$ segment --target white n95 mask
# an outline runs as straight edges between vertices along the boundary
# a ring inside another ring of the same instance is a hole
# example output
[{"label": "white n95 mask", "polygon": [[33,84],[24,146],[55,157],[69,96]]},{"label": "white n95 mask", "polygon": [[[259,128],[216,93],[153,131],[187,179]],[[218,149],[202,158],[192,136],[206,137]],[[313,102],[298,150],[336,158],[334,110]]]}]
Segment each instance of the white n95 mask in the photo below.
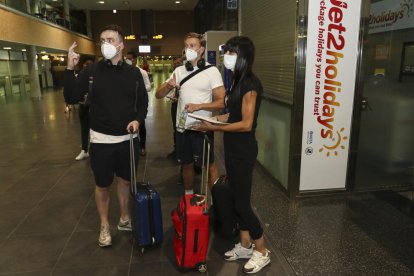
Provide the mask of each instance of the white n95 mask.
[{"label": "white n95 mask", "polygon": [[237,60],[237,55],[233,55],[225,54],[224,55],[223,63],[226,68],[232,71],[234,71],[236,62]]},{"label": "white n95 mask", "polygon": [[126,63],[129,65],[132,65],[132,61],[128,59],[126,59],[125,62]]},{"label": "white n95 mask", "polygon": [[185,54],[186,56],[187,61],[191,61],[190,62],[195,60],[196,59],[197,59],[198,54],[196,53],[198,52],[192,49],[186,48]]},{"label": "white n95 mask", "polygon": [[101,49],[102,55],[103,55],[105,59],[112,59],[118,52],[115,46],[109,43],[105,42],[103,44],[102,42]]}]

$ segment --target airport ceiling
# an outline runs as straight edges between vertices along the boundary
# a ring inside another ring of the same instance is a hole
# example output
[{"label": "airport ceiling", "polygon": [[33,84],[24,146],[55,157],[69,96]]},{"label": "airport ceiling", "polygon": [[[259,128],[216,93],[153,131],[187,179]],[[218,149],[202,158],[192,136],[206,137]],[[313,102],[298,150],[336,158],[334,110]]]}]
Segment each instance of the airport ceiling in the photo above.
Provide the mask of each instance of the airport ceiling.
[{"label": "airport ceiling", "polygon": [[[197,4],[198,0],[179,0],[181,1],[173,0],[105,0],[101,1],[97,0],[69,0],[71,8],[82,10],[115,10],[113,9],[122,10],[139,10],[143,9],[162,10],[193,10]],[[46,3],[55,6],[56,4],[60,4],[64,1],[57,1],[47,0]]]},{"label": "airport ceiling", "polygon": [[[71,8],[83,10],[89,9],[90,10],[111,10],[115,9],[120,10],[139,10],[143,9],[162,10],[193,10],[197,4],[199,0],[180,0],[180,4],[175,4],[176,0],[103,0],[105,4],[98,4],[99,0],[69,0]],[[20,51],[26,47],[24,45],[3,41],[0,40],[0,50],[2,50],[6,47],[11,47],[13,51]],[[65,53],[62,51],[41,47],[37,47],[37,52],[46,52],[49,54],[60,55]],[[55,7],[63,5],[63,0],[46,0],[45,3]]]}]

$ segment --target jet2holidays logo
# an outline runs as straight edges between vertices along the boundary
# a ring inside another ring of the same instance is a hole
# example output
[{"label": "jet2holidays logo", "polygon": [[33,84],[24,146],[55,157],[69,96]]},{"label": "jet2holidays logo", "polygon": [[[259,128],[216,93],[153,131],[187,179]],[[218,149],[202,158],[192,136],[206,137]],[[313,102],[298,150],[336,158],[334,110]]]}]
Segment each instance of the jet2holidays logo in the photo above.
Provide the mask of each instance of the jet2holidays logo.
[{"label": "jet2holidays logo", "polygon": [[[324,141],[322,145],[319,149],[319,153],[323,153],[324,154],[328,157],[332,156],[330,155],[338,156],[340,150],[345,150],[346,148],[344,144],[348,138],[348,137],[343,134],[343,133],[345,129],[341,127],[340,131],[335,131],[331,138],[327,139],[324,139]],[[314,131],[308,131],[307,134],[307,143],[308,145],[312,145],[313,141]],[[309,146],[305,148],[305,154],[307,155],[311,155],[315,152],[312,146]]]},{"label": "jet2holidays logo", "polygon": [[328,9],[325,1],[321,0],[320,4],[318,20],[318,34],[314,70],[313,117],[315,121],[313,125],[315,130],[308,130],[306,138],[307,147],[305,149],[305,155],[312,155],[314,151],[311,144],[318,148],[318,153],[326,155],[326,157],[337,156],[346,149],[345,143],[348,139],[345,129],[341,124],[344,115],[342,109],[345,99],[350,92],[348,90],[350,86],[344,78],[346,75],[346,69],[342,64],[346,58],[346,54],[344,50],[346,42],[346,36],[347,28],[343,23],[344,15],[349,5],[345,1],[331,0],[332,6]]}]

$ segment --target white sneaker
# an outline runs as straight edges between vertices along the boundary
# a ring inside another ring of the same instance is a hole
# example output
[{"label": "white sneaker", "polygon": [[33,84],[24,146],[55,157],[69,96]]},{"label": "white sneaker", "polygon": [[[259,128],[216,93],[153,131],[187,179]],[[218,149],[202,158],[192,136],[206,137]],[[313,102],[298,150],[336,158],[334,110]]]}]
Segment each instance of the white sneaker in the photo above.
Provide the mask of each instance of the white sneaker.
[{"label": "white sneaker", "polygon": [[101,225],[99,239],[99,246],[102,247],[107,247],[112,245],[112,241],[110,231],[110,226],[108,225]]},{"label": "white sneaker", "polygon": [[77,160],[82,160],[89,157],[89,154],[83,150],[81,150],[80,154],[74,159]]},{"label": "white sneaker", "polygon": [[117,230],[124,231],[132,231],[131,219],[130,221],[130,219],[124,220],[121,218],[120,218],[117,228],[119,229]]},{"label": "white sneaker", "polygon": [[248,259],[252,257],[253,251],[254,249],[253,244],[249,247],[251,248],[246,248],[241,245],[241,243],[237,243],[234,248],[224,253],[224,259],[228,261],[233,261],[239,259]]},{"label": "white sneaker", "polygon": [[258,251],[254,250],[253,255],[248,262],[244,265],[243,270],[246,273],[256,273],[266,266],[270,263],[270,257],[269,255],[270,251],[266,249],[266,255],[261,255],[263,254]]}]

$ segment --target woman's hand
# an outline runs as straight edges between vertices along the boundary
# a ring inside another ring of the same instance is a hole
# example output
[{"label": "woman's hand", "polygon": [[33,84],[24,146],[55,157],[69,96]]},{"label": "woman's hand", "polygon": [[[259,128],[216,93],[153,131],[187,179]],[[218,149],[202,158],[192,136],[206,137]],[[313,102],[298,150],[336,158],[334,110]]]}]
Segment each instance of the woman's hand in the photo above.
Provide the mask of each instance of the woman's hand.
[{"label": "woman's hand", "polygon": [[191,128],[197,131],[202,131],[204,132],[209,131],[213,131],[218,130],[218,126],[215,125],[205,121],[202,121],[202,122],[192,127],[194,128]]},{"label": "woman's hand", "polygon": [[228,122],[229,114],[230,113],[225,113],[227,114],[218,115],[216,116],[216,120],[220,122],[224,122],[224,123]]}]

